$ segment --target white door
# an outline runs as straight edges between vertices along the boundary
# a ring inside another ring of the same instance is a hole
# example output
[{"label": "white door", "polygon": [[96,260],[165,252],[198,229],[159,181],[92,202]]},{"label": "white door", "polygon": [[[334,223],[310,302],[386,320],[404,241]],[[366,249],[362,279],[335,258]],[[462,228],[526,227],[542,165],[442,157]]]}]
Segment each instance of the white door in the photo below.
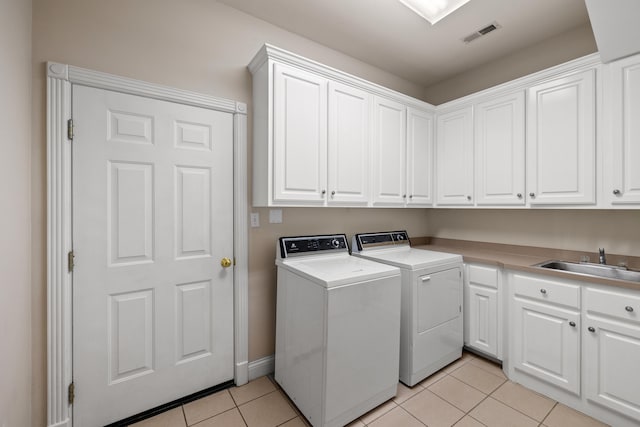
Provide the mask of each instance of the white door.
[{"label": "white door", "polygon": [[274,168],[273,186],[274,202],[290,202],[307,205],[323,205],[326,199],[327,147],[327,80],[314,74],[285,65],[274,63],[273,102],[274,126],[273,130],[274,150],[273,156]]},{"label": "white door", "polygon": [[466,344],[487,354],[498,357],[498,321],[497,317],[498,311],[498,290],[475,284],[469,283],[466,290],[468,294],[468,310],[465,314],[465,319],[468,323],[468,340]]},{"label": "white door", "polygon": [[472,107],[465,107],[457,110],[438,115],[437,120],[436,157],[436,166],[437,176],[436,180],[437,190],[437,205],[473,205],[473,152]]},{"label": "white door", "polygon": [[640,381],[640,371],[637,366],[640,359],[640,328],[637,324],[629,324],[603,319],[598,317],[586,316],[584,328],[585,332],[584,354],[585,372],[590,373],[585,378],[585,394],[587,398],[635,419],[640,419],[640,394],[638,390],[638,381]]},{"label": "white door", "polygon": [[525,204],[525,118],[524,91],[520,91],[476,105],[474,111],[475,127],[475,162],[476,204],[481,205],[491,205],[508,206]]},{"label": "white door", "polygon": [[607,163],[608,172],[606,178],[607,185],[604,190],[612,204],[640,204],[640,128],[640,66],[640,56],[636,56],[615,62],[611,64],[612,88],[610,95],[612,99],[611,110],[611,132],[610,141],[604,141],[610,144],[610,149],[605,151],[605,156],[611,157]]},{"label": "white door", "polygon": [[433,154],[433,135],[434,121],[433,114],[412,108],[407,108],[407,191],[408,195],[407,206],[431,206],[433,201],[432,199]]},{"label": "white door", "polygon": [[589,70],[534,86],[528,89],[527,133],[527,182],[529,201],[530,205],[547,204],[592,204],[596,203],[595,184],[596,180],[595,159],[596,142],[595,135],[595,70]]},{"label": "white door", "polygon": [[513,333],[515,354],[514,367],[533,376],[577,395],[580,395],[580,347],[579,312],[515,298],[513,303],[515,319]]},{"label": "white door", "polygon": [[369,180],[370,124],[370,95],[365,91],[335,82],[329,82],[328,151],[328,204],[345,206],[366,205],[369,199],[368,184]]},{"label": "white door", "polygon": [[398,102],[375,96],[374,101],[373,160],[372,164],[373,200],[373,205],[404,205],[406,198],[405,182],[406,178],[406,107]]},{"label": "white door", "polygon": [[73,92],[73,113],[76,137],[73,142],[73,242],[76,264],[73,275],[73,372],[75,385],[74,424],[80,426],[101,425],[121,419],[233,378],[233,268],[222,268],[221,257],[233,258],[233,189],[232,160],[233,123],[231,114],[74,85]]}]

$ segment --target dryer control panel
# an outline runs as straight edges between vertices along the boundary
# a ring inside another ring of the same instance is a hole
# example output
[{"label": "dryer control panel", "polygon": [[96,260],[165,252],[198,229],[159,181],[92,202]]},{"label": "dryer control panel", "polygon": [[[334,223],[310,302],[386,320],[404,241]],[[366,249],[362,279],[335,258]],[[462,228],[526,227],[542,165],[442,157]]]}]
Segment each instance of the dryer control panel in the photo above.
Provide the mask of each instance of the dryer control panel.
[{"label": "dryer control panel", "polygon": [[359,252],[368,248],[397,245],[410,245],[410,241],[406,231],[393,231],[391,232],[365,233],[356,234],[353,238],[352,244],[354,252],[356,250]]},{"label": "dryer control panel", "polygon": [[346,235],[342,234],[334,235],[309,236],[287,237],[281,237],[279,240],[280,258],[287,258],[300,255],[309,255],[315,253],[320,253],[325,254],[331,252],[348,252],[348,248]]}]

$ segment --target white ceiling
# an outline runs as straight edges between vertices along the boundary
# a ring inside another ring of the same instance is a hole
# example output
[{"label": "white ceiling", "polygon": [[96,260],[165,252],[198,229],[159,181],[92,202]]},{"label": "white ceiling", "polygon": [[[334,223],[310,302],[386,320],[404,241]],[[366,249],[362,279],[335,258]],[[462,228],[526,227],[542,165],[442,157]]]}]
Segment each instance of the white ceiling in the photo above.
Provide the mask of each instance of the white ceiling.
[{"label": "white ceiling", "polygon": [[[220,2],[389,72],[425,87],[577,27],[590,23],[584,0],[472,0],[449,16],[432,26],[397,0],[219,0]],[[503,27],[466,45],[461,39],[495,21]]]}]

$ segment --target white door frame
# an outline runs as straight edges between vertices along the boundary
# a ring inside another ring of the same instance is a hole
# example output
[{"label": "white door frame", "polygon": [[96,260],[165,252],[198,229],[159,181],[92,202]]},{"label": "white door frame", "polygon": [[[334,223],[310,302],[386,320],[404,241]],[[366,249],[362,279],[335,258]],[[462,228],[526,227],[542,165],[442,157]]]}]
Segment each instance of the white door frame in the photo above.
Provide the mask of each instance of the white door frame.
[{"label": "white door frame", "polygon": [[76,84],[231,113],[234,117],[234,257],[235,261],[234,278],[234,381],[239,385],[248,382],[248,263],[247,138],[247,109],[244,103],[154,84],[63,64],[48,62],[47,67],[47,382],[47,427],[72,427],[72,414],[68,399],[68,388],[72,381],[72,274],[69,268],[69,254],[72,250],[72,186],[71,142],[68,138],[67,124],[71,116],[72,85]]}]

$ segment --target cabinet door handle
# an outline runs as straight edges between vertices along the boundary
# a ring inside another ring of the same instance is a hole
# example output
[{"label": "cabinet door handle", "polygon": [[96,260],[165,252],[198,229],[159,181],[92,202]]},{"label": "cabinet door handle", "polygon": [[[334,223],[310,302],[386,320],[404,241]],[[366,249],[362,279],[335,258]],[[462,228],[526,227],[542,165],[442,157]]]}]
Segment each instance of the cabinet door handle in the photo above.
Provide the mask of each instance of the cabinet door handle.
[{"label": "cabinet door handle", "polygon": [[588,326],[588,331],[593,333],[594,331],[595,333],[595,328],[590,326],[589,328]]},{"label": "cabinet door handle", "polygon": [[614,195],[620,195],[621,193],[622,192],[618,189],[614,189],[613,192]]},{"label": "cabinet door handle", "polygon": [[571,327],[575,327],[576,325],[577,324],[573,321],[570,321],[569,324]]},{"label": "cabinet door handle", "polygon": [[466,197],[468,201],[471,201],[472,199],[473,198],[469,195],[466,196]]},{"label": "cabinet door handle", "polygon": [[529,192],[529,196],[532,198],[535,198],[535,194],[536,193],[532,192],[530,194]]},{"label": "cabinet door handle", "polygon": [[402,194],[404,195],[401,197],[406,198],[407,197],[406,194]]},{"label": "cabinet door handle", "polygon": [[424,282],[429,281],[431,280],[431,276],[423,276],[422,278],[421,276],[421,281]]},{"label": "cabinet door handle", "polygon": [[625,309],[627,312],[632,312],[634,311],[633,307],[629,306],[626,306]]},{"label": "cabinet door handle", "polygon": [[522,193],[517,193],[517,198],[520,199],[522,198]]},{"label": "cabinet door handle", "polygon": [[409,199],[412,199],[413,197],[413,195],[409,195]]},{"label": "cabinet door handle", "polygon": [[331,196],[335,196],[335,193],[337,192],[333,191],[331,192]]},{"label": "cabinet door handle", "polygon": [[324,196],[326,194],[326,190],[324,188],[321,192],[322,195]]},{"label": "cabinet door handle", "polygon": [[543,294],[546,294],[547,293],[546,289],[542,288],[541,290],[540,288],[540,292]]}]

